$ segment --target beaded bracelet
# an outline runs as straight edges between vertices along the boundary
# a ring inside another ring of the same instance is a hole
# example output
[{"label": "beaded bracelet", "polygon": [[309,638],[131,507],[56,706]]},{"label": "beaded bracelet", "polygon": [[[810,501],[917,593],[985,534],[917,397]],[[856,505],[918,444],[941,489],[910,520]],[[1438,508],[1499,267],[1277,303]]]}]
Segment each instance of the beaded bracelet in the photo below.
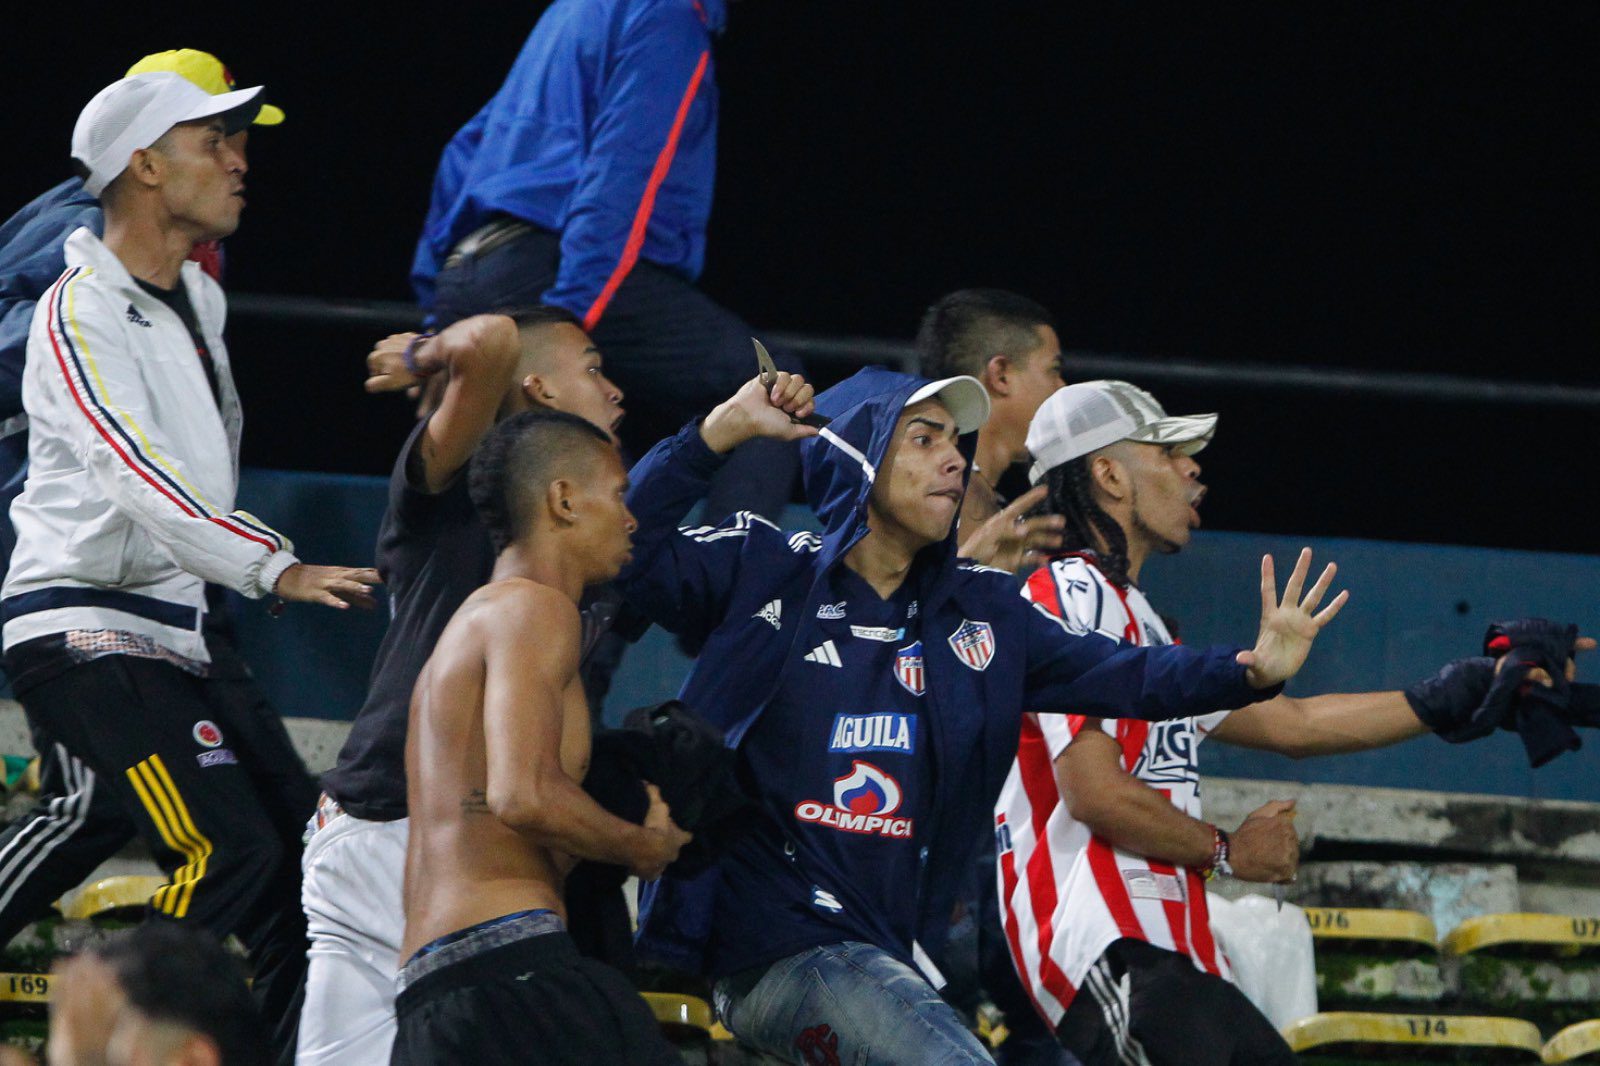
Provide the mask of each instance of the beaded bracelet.
[{"label": "beaded bracelet", "polygon": [[412,338],[403,351],[402,362],[408,372],[413,376],[420,379],[429,377],[438,372],[439,367],[425,368],[420,367],[415,358],[418,346],[436,335],[436,331],[429,330],[418,334]]}]

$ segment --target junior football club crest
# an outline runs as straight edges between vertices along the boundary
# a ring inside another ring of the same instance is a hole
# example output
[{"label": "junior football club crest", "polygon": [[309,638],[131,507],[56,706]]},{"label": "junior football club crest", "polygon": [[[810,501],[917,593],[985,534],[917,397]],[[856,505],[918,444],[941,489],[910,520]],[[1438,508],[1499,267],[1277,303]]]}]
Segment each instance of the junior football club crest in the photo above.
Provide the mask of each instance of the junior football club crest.
[{"label": "junior football club crest", "polygon": [[970,668],[979,671],[985,670],[992,660],[995,650],[995,639],[990,623],[963,620],[962,624],[949,636],[948,643],[959,659]]},{"label": "junior football club crest", "polygon": [[899,650],[895,658],[894,670],[896,678],[903,687],[914,695],[921,696],[925,693],[924,662],[922,641],[918,640]]}]

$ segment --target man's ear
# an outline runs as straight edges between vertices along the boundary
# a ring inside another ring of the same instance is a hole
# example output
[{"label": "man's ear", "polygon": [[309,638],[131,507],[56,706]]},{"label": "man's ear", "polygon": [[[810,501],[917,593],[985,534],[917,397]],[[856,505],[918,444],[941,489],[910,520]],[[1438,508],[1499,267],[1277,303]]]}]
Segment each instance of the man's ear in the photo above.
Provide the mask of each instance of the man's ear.
[{"label": "man's ear", "polygon": [[525,396],[534,404],[545,407],[555,407],[556,394],[551,390],[549,382],[537,373],[531,373],[523,379],[522,388]]},{"label": "man's ear", "polygon": [[995,396],[1009,396],[1009,377],[1016,369],[1014,363],[1005,354],[997,354],[990,357],[983,367],[982,380],[988,392]]},{"label": "man's ear", "polygon": [[125,177],[129,182],[145,187],[154,187],[159,185],[165,163],[158,148],[143,148],[135,151],[132,155],[128,166],[120,177]]},{"label": "man's ear", "polygon": [[575,484],[564,478],[558,478],[551,481],[546,490],[545,499],[546,507],[552,520],[559,524],[571,525],[577,518],[577,508],[575,502]]},{"label": "man's ear", "polygon": [[1122,501],[1128,489],[1128,475],[1125,466],[1112,456],[1103,453],[1092,456],[1089,463],[1090,478],[1094,488],[1115,500]]}]

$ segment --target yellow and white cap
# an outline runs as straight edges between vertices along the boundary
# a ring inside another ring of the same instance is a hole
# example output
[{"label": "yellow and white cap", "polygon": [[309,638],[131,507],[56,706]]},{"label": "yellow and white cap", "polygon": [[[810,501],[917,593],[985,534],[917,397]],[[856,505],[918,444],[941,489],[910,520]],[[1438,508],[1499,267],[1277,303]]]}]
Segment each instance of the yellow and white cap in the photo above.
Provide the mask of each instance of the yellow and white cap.
[{"label": "yellow and white cap", "polygon": [[[196,49],[176,49],[146,55],[126,71],[127,76],[157,72],[178,73],[208,93],[218,96],[238,89],[233,73],[215,55]],[[263,103],[252,121],[253,125],[272,126],[284,122],[285,114],[281,109],[271,104]]]}]

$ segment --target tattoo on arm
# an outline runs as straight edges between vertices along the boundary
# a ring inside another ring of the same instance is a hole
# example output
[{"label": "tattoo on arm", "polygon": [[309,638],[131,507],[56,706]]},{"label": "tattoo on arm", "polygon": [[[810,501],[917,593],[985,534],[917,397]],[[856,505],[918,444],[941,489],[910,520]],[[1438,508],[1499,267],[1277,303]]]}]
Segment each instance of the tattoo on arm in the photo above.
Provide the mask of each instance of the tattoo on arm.
[{"label": "tattoo on arm", "polygon": [[485,791],[481,789],[474,789],[467,792],[460,802],[462,812],[469,814],[487,814],[491,813],[488,805]]}]

